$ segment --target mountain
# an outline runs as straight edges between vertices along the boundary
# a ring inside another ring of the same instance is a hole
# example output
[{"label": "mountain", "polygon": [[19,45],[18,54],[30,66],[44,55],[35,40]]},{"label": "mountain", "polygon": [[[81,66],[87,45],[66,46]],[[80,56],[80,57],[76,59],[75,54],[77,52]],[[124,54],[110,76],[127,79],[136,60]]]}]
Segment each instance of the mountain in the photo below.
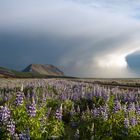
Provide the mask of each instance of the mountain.
[{"label": "mountain", "polygon": [[0,78],[4,78],[2,77],[7,78],[46,78],[50,77],[48,78],[55,77],[65,77],[63,72],[61,71],[56,67],[52,65],[47,65],[35,64],[31,64],[22,71],[18,71],[9,69],[8,68],[0,67]]},{"label": "mountain", "polygon": [[15,75],[12,71],[12,70],[2,67],[0,67],[0,77],[15,77]]},{"label": "mountain", "polygon": [[52,65],[46,65],[36,64],[32,64],[30,65],[22,71],[25,72],[30,72],[46,75],[61,76],[65,76],[63,75],[65,74],[56,67]]}]

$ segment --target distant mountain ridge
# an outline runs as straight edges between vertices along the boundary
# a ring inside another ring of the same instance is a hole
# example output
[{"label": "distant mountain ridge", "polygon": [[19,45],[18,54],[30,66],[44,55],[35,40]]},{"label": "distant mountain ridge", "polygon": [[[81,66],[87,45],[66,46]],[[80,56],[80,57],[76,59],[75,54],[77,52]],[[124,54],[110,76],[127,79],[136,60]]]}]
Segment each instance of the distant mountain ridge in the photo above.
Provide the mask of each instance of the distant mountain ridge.
[{"label": "distant mountain ridge", "polygon": [[55,77],[61,77],[65,76],[64,73],[55,66],[46,64],[47,65],[37,64],[30,64],[30,65],[26,67],[23,71],[17,71],[2,67],[0,67],[0,77],[4,77],[9,78],[11,77],[16,78],[40,78],[53,77],[57,76]]},{"label": "distant mountain ridge", "polygon": [[12,70],[6,68],[0,67],[0,77],[15,77],[15,75],[12,71]]},{"label": "distant mountain ridge", "polygon": [[63,75],[65,74],[56,67],[55,66],[46,64],[47,65],[37,64],[31,64],[22,71],[24,72],[32,72],[45,75],[61,76],[65,76]]}]

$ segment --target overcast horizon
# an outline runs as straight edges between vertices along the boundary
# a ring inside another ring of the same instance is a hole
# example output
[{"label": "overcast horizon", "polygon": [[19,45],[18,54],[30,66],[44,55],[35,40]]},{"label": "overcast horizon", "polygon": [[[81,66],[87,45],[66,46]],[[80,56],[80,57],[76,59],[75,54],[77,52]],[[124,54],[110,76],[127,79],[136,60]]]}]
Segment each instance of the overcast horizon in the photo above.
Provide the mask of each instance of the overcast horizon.
[{"label": "overcast horizon", "polygon": [[24,69],[28,65],[33,63],[42,64],[50,64],[58,66],[67,75],[82,77],[119,78],[140,78],[140,0],[67,0],[39,0],[20,0],[22,1],[14,0],[0,0],[0,66],[7,67],[13,69],[20,70]]}]

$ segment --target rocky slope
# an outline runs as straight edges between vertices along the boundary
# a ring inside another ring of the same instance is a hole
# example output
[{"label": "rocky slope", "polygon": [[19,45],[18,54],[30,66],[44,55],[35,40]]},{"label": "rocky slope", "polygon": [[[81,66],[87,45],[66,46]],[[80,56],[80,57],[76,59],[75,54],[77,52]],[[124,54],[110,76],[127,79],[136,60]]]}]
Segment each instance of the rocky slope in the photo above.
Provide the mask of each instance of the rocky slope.
[{"label": "rocky slope", "polygon": [[65,76],[63,75],[65,74],[56,67],[52,65],[48,65],[36,64],[32,64],[30,65],[22,71],[25,72],[32,72],[45,75],[62,76]]}]

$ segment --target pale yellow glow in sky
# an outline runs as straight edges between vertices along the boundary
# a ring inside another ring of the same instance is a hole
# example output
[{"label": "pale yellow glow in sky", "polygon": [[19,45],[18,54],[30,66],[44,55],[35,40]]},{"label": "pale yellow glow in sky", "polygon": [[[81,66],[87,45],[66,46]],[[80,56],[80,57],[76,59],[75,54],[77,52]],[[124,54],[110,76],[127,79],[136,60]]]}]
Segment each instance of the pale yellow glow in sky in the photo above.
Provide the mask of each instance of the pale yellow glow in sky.
[{"label": "pale yellow glow in sky", "polygon": [[138,41],[132,44],[130,44],[127,46],[121,47],[121,49],[119,48],[113,51],[103,55],[104,54],[100,55],[102,57],[96,57],[96,59],[94,59],[98,67],[103,68],[111,68],[109,69],[114,68],[112,69],[117,68],[123,69],[121,68],[127,68],[127,63],[126,59],[127,55],[134,53],[136,51],[140,50],[140,45],[139,47],[140,42]]}]

